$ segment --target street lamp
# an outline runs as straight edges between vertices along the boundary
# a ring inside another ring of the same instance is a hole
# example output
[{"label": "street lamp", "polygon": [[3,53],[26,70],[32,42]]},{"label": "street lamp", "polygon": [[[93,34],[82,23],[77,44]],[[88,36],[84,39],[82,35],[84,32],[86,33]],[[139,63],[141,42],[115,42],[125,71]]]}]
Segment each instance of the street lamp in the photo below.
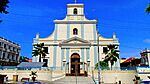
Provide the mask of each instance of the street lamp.
[{"label": "street lamp", "polygon": [[88,59],[87,62],[87,77],[88,75],[88,70],[90,63],[90,59]]},{"label": "street lamp", "polygon": [[98,84],[101,84],[100,79],[100,59],[99,46],[99,36],[98,27],[98,23],[96,24],[97,30],[97,40],[98,52],[98,59],[97,57],[98,61]]}]

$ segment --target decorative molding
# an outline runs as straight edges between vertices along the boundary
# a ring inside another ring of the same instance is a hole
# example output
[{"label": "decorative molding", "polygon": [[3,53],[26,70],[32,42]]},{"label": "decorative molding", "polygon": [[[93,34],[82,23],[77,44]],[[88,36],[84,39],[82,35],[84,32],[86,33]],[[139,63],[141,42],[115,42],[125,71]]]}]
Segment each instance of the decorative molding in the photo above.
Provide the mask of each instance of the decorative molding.
[{"label": "decorative molding", "polygon": [[86,16],[83,14],[73,15],[71,14],[67,14],[68,18],[70,16]]},{"label": "decorative molding", "polygon": [[82,7],[83,9],[84,5],[85,4],[67,4],[68,9],[70,7]]},{"label": "decorative molding", "polygon": [[[86,40],[84,40],[80,38],[75,36],[76,37],[73,37],[69,39],[62,41],[59,45],[60,47],[65,48],[89,48],[91,45],[91,43]],[[73,43],[68,43],[72,41],[76,41]],[[82,43],[76,43],[77,41],[80,42]]]},{"label": "decorative molding", "polygon": [[88,20],[84,21],[82,20],[78,21],[74,21],[70,20],[71,21],[63,20],[54,20],[54,23],[57,24],[96,24],[98,22],[95,20]]},{"label": "decorative molding", "polygon": [[72,41],[79,41],[83,43],[91,43],[88,41],[83,39],[76,36],[74,37],[73,37],[69,39],[62,41],[60,44],[68,43]]}]

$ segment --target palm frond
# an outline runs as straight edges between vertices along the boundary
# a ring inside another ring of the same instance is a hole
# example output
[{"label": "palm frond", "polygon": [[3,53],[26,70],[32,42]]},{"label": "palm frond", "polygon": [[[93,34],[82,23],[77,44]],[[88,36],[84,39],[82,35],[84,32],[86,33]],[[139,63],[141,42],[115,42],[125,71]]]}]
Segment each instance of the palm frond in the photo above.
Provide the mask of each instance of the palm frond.
[{"label": "palm frond", "polygon": [[148,13],[150,13],[150,4],[149,4],[146,9],[145,11]]},{"label": "palm frond", "polygon": [[48,54],[44,48],[44,43],[39,43],[41,44],[36,44],[32,45],[34,46],[34,49],[32,51],[32,55],[35,56],[40,56],[40,58],[38,59],[45,58],[46,54]]},{"label": "palm frond", "polygon": [[116,62],[119,58],[119,54],[117,48],[118,50],[118,46],[114,45],[110,45],[106,46],[108,47],[108,52],[106,54],[104,61],[106,61],[106,62],[110,61],[111,65],[113,65],[115,61]]}]

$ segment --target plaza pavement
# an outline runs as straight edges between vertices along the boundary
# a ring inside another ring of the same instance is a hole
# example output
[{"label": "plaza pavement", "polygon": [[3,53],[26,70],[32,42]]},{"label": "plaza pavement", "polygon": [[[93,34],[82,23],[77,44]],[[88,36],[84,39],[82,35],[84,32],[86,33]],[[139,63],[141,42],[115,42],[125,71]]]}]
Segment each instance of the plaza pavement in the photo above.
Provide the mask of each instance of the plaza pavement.
[{"label": "plaza pavement", "polygon": [[[93,80],[92,79],[92,78],[87,77],[83,77],[77,76],[79,77],[72,76],[69,76],[65,77],[61,79],[56,80],[52,82],[44,81],[39,81],[43,83],[41,84],[95,84]],[[23,84],[23,82],[19,82],[7,81],[9,82],[5,82],[5,84]],[[77,79],[77,83],[76,81]]]},{"label": "plaza pavement", "polygon": [[[68,76],[66,77],[55,81],[51,84],[95,84],[93,80],[92,79],[92,78],[87,77],[83,77],[77,76],[79,77],[73,76]],[[77,80],[77,81],[76,82],[76,80]]]}]

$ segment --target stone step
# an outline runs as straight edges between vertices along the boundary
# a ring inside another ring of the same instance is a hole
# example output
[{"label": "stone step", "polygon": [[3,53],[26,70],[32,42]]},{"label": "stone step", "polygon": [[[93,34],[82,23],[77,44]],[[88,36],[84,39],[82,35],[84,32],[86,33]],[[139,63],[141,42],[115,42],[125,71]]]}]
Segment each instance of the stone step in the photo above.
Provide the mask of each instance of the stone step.
[{"label": "stone step", "polygon": [[93,78],[85,77],[76,76],[78,77],[74,76],[69,76],[65,77],[61,79],[54,81],[53,84],[95,84],[93,80],[91,79]]}]

